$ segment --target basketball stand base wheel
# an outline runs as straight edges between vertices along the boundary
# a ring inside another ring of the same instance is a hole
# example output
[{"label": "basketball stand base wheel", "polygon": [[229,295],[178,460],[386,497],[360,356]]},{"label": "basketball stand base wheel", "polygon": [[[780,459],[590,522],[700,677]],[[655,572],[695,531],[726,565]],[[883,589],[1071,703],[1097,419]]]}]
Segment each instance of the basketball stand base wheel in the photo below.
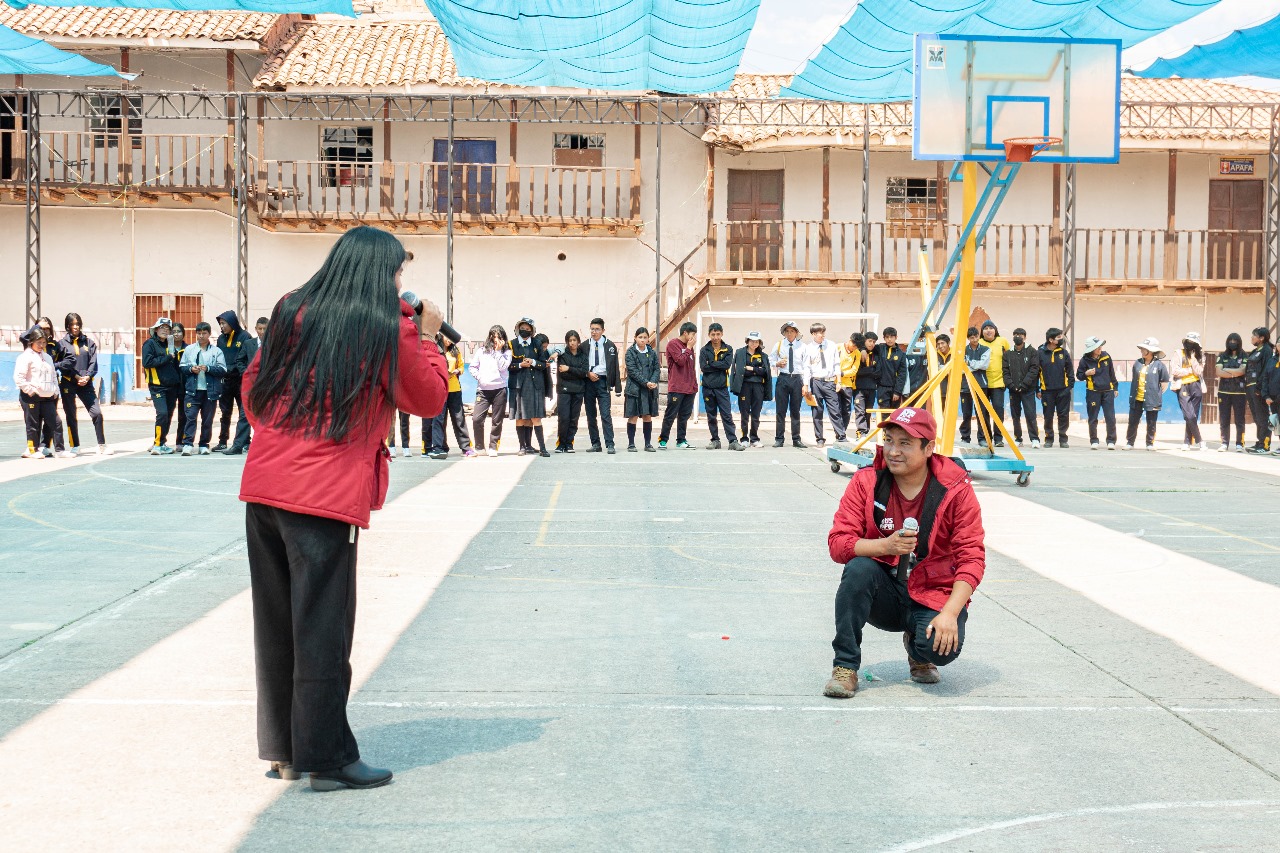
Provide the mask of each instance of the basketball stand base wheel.
[{"label": "basketball stand base wheel", "polygon": [[1026,487],[1029,483],[1031,472],[1024,471],[1017,474],[1016,481],[1017,485],[1021,487]]},{"label": "basketball stand base wheel", "polygon": [[830,470],[834,473],[839,473],[841,469],[841,463],[837,460],[830,460]]}]

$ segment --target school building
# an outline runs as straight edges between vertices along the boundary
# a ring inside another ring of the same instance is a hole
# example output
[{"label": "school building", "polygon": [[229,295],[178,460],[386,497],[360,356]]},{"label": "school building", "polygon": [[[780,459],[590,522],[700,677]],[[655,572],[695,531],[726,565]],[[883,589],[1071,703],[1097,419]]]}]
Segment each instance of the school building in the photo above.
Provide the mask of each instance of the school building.
[{"label": "school building", "polygon": [[[419,2],[382,1],[355,21],[319,16],[0,6],[0,23],[138,76],[130,81],[0,77],[0,277],[0,349],[10,348],[36,306],[59,326],[66,311],[79,312],[110,354],[117,400],[138,384],[134,358],[146,328],[161,312],[189,324],[238,307],[250,322],[314,272],[338,234],[360,223],[394,230],[415,255],[405,286],[452,308],[455,325],[472,338],[528,315],[554,340],[601,315],[617,340],[636,327],[723,318],[731,343],[756,327],[770,340],[783,319],[824,319],[840,339],[858,326],[841,316],[866,310],[904,332],[920,318],[920,258],[936,277],[960,230],[959,191],[947,165],[911,160],[912,106],[778,100],[784,76],[739,75],[731,90],[698,98],[518,88],[458,77],[444,34]],[[1209,81],[1124,79],[1119,165],[1025,166],[978,254],[976,304],[1006,333],[1023,325],[1037,344],[1046,328],[1063,325],[1066,282],[1075,343],[1099,334],[1119,360],[1132,357],[1136,341],[1155,334],[1171,349],[1188,329],[1200,331],[1212,352],[1227,335],[1266,323],[1268,163],[1275,121],[1276,94]]]}]

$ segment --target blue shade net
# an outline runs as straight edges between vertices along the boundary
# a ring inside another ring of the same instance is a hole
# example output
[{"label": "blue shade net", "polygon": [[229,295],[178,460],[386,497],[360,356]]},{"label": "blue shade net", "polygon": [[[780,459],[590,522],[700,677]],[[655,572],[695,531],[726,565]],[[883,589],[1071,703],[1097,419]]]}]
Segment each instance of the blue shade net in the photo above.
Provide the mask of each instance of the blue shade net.
[{"label": "blue shade net", "polygon": [[60,50],[38,39],[31,38],[0,25],[0,74],[47,75],[84,77],[99,76],[122,76],[114,68],[87,59],[76,54]]},{"label": "blue shade net", "polygon": [[912,99],[912,62],[915,34],[960,34],[977,36],[1118,39],[1127,47],[1153,36],[1216,5],[1220,0],[862,0],[848,19],[780,95],[857,102],[884,102]]},{"label": "blue shade net", "polygon": [[757,15],[759,0],[425,0],[447,35],[460,76],[514,85],[632,91],[651,90],[681,94],[704,93],[727,88],[731,83]]},{"label": "blue shade net", "polygon": [[25,8],[29,5],[53,7],[81,7],[189,11],[213,11],[314,14],[333,14],[355,17],[351,0],[41,0],[35,3],[29,3],[24,0],[0,0],[14,8]]},{"label": "blue shade net", "polygon": [[1214,78],[1244,76],[1280,78],[1280,15],[1259,25],[1236,31],[1213,43],[1197,46],[1176,57],[1158,60],[1144,70],[1133,72],[1136,76],[1156,78],[1180,77],[1185,78]]}]

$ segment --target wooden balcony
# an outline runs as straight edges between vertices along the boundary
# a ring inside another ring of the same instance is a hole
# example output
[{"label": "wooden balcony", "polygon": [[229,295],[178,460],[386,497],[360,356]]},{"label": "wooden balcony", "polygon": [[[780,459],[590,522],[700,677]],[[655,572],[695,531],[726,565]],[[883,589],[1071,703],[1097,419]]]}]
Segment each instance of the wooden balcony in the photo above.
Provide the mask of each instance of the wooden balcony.
[{"label": "wooden balcony", "polygon": [[[1227,291],[1245,293],[1262,292],[1264,239],[1261,231],[1178,230],[1104,228],[1078,230],[1075,237],[1078,292],[1160,292],[1185,293]],[[714,286],[776,286],[781,285],[850,286],[861,281],[863,245],[860,222],[784,220],[713,223],[708,243],[706,272],[700,277]],[[1004,225],[992,225],[976,252],[976,286],[980,288],[1057,288],[1061,286],[1062,238],[1051,225]],[[924,223],[879,222],[870,224],[869,265],[872,287],[919,287],[921,250],[926,251],[929,270],[936,279],[961,231],[960,225]]]},{"label": "wooden balcony", "polygon": [[[456,230],[475,233],[586,233],[613,234],[638,231],[641,222],[632,168],[525,165],[455,164],[453,168],[453,212]],[[267,227],[340,227],[366,222],[393,224],[411,230],[445,228],[449,189],[447,163],[365,162],[265,160],[256,169],[257,214]]]}]

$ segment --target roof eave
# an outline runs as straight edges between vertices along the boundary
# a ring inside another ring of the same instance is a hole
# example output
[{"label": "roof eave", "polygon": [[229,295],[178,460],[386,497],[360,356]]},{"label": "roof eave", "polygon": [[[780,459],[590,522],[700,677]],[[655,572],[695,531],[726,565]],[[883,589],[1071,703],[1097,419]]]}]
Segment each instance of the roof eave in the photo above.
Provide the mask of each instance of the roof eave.
[{"label": "roof eave", "polygon": [[136,48],[156,50],[230,50],[256,52],[262,52],[263,46],[259,41],[242,39],[234,40],[221,40],[206,38],[155,38],[97,37],[37,36],[42,38],[51,45],[64,49],[81,51],[96,48]]}]

